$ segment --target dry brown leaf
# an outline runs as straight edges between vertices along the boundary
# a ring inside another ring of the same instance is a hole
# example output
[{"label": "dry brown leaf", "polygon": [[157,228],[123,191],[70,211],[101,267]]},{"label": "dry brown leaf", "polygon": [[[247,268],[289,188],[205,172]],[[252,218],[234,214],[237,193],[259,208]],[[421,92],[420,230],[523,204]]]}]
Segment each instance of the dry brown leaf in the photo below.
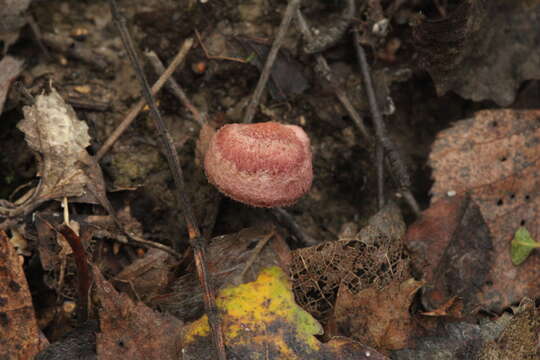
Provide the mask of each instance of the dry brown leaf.
[{"label": "dry brown leaf", "polygon": [[516,267],[512,264],[510,256],[510,243],[517,229],[521,226],[525,226],[534,239],[540,239],[540,111],[491,110],[478,112],[472,119],[463,120],[439,134],[434,144],[430,159],[435,182],[432,188],[433,202],[454,193],[461,194],[469,193],[473,201],[477,204],[493,238],[493,258],[490,275],[483,285],[479,283],[481,304],[494,311],[499,311],[525,297],[537,298],[540,294],[540,252],[535,252],[521,265]]},{"label": "dry brown leaf", "polygon": [[134,303],[125,293],[118,293],[110,283],[104,279],[97,267],[93,267],[93,272],[96,285],[96,293],[101,305],[99,315],[101,332],[96,335],[98,358],[103,360],[110,359],[167,359],[176,360],[180,358],[180,338],[182,327],[182,322],[171,315],[158,313],[154,311],[142,303]]},{"label": "dry brown leaf", "polygon": [[[300,360],[306,359],[321,360],[345,359],[366,360],[370,359],[385,360],[386,357],[369,347],[348,338],[335,338],[324,344],[313,335],[322,334],[322,327],[312,316],[295,303],[290,281],[287,275],[281,268],[275,266],[262,270],[255,281],[235,286],[229,286],[220,290],[216,297],[216,302],[221,320],[224,340],[229,358],[248,360],[277,359]],[[192,360],[216,359],[215,350],[211,343],[211,334],[207,315],[185,326],[182,338],[182,350],[183,360]]]},{"label": "dry brown leaf", "polygon": [[533,0],[508,1],[504,0],[467,0],[461,2],[460,6],[445,18],[431,21],[426,21],[414,29],[415,44],[419,53],[419,62],[430,74],[440,95],[452,90],[465,98],[479,101],[488,99],[496,102],[503,107],[509,105],[514,101],[518,88],[523,81],[530,79],[540,79],[540,37],[537,30],[540,26],[540,2]]},{"label": "dry brown leaf", "polygon": [[477,309],[482,297],[481,290],[482,286],[489,278],[489,274],[493,265],[493,248],[491,235],[478,207],[469,197],[455,196],[448,198],[444,198],[432,204],[430,208],[422,213],[422,217],[409,228],[404,240],[405,244],[414,256],[412,263],[416,271],[423,275],[423,279],[427,282],[422,292],[422,300],[426,309],[433,311],[442,307],[454,297],[459,297],[462,301],[466,314]]},{"label": "dry brown leaf", "polygon": [[0,358],[11,360],[19,359],[23,360],[33,358],[37,353],[45,348],[48,344],[38,327],[34,312],[31,296],[23,268],[23,257],[18,255],[4,232],[0,230]]},{"label": "dry brown leaf", "polygon": [[176,259],[169,254],[159,249],[152,248],[141,258],[137,259],[132,263],[125,267],[114,277],[114,281],[126,284],[126,288],[133,291],[138,298],[145,300],[155,296],[159,291],[164,289],[169,283],[169,277],[173,266],[177,265]]},{"label": "dry brown leaf", "polygon": [[[236,233],[213,238],[206,250],[206,257],[209,270],[212,274],[215,288],[218,289],[232,282],[243,270],[247,262],[252,255],[255,247],[260,240],[269,235],[271,230],[266,227],[255,227],[244,229]],[[173,293],[160,296],[153,299],[152,303],[183,319],[194,319],[202,314],[204,308],[202,291],[195,270],[182,276],[175,281]],[[286,268],[290,251],[287,244],[281,236],[277,235],[270,238],[257,257],[255,262],[249,269],[244,278],[245,282],[254,280],[261,269],[269,266],[276,265],[284,269]]]},{"label": "dry brown leaf", "polygon": [[342,335],[351,336],[366,345],[371,346],[380,351],[401,349],[406,347],[412,334],[413,324],[409,310],[413,297],[423,283],[412,278],[401,283],[397,281],[380,290],[372,288],[365,289],[354,295],[347,287],[340,287],[336,302],[334,315],[338,331]]},{"label": "dry brown leaf", "polygon": [[408,275],[408,260],[404,254],[401,239],[405,231],[405,226],[399,208],[394,204],[390,203],[368,221],[368,225],[359,232],[350,238],[297,250],[293,252],[290,273],[293,280],[293,287],[298,303],[316,317],[321,322],[325,323],[333,308],[339,286],[346,286],[355,294],[363,289],[371,287],[382,289],[393,281],[403,281]]}]

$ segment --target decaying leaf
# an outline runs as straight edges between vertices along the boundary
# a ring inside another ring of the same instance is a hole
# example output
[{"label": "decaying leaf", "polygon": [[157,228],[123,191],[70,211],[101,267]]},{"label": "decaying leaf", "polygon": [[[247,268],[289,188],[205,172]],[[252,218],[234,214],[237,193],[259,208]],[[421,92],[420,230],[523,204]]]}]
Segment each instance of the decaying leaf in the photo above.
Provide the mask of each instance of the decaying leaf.
[{"label": "decaying leaf", "polygon": [[464,311],[469,312],[475,310],[481,302],[481,295],[480,290],[487,280],[492,267],[493,251],[491,235],[478,206],[468,197],[457,196],[438,200],[430,208],[423,212],[422,217],[410,227],[405,238],[405,243],[414,256],[413,265],[417,272],[423,274],[423,278],[426,282],[422,298],[425,307],[429,310],[439,309],[455,297],[459,297],[463,301]]},{"label": "decaying leaf", "polygon": [[371,288],[361,290],[358,294],[353,294],[345,287],[340,287],[337,298],[334,313],[337,328],[340,334],[346,336],[351,336],[362,343],[373,347],[379,350],[396,350],[406,347],[412,332],[413,324],[409,310],[413,297],[423,283],[412,278],[401,283],[395,281],[382,290]]},{"label": "decaying leaf", "polygon": [[39,330],[35,316],[31,296],[23,268],[23,257],[18,255],[4,232],[0,230],[0,359],[31,359],[49,344]]},{"label": "decaying leaf", "polygon": [[88,321],[67,334],[61,340],[54,342],[44,350],[39,353],[33,360],[70,360],[74,359],[81,360],[97,360],[96,349],[96,333],[99,328],[97,321],[93,320],[92,321]]},{"label": "decaying leaf", "polygon": [[523,81],[530,79],[540,79],[540,35],[537,30],[540,26],[540,2],[524,0],[515,1],[499,0],[467,0],[462,2],[458,8],[442,20],[426,21],[414,29],[415,44],[420,56],[420,65],[429,72],[434,81],[439,95],[452,90],[464,97],[475,101],[492,100],[503,106],[509,105],[514,101],[516,92]]},{"label": "decaying leaf", "polygon": [[[206,250],[206,255],[209,271],[211,272],[216,289],[232,284],[234,279],[240,275],[251,257],[258,242],[270,235],[272,236],[258,255],[255,262],[250,266],[244,277],[244,281],[254,281],[262,269],[275,265],[285,268],[289,261],[290,251],[284,239],[278,235],[272,235],[271,230],[263,226],[243,229],[237,233],[220,236],[213,238]],[[193,320],[201,316],[204,310],[203,295],[196,272],[190,272],[177,279],[174,284],[172,293],[158,296],[150,302],[155,305],[183,319]]]},{"label": "decaying leaf", "polygon": [[[285,49],[281,49],[278,54],[270,74],[270,80],[267,86],[272,97],[277,100],[284,100],[289,96],[303,93],[309,86],[308,81],[302,73],[302,67],[298,61],[294,59],[290,53]],[[270,46],[266,44],[249,39],[237,37],[235,39],[248,53],[253,52],[252,62],[261,72],[266,58],[270,50]]]},{"label": "decaying leaf", "polygon": [[15,217],[29,213],[45,201],[70,197],[72,201],[100,204],[110,212],[112,209],[106,197],[105,190],[105,184],[101,170],[94,158],[87,153],[86,148],[90,143],[90,137],[88,133],[88,127],[85,122],[78,120],[72,107],[66,104],[53,87],[49,95],[40,95],[36,97],[35,105],[23,107],[25,118],[19,122],[18,127],[25,135],[26,142],[35,153],[38,159],[38,175],[41,179],[40,184],[7,208],[2,209],[7,217]]},{"label": "decaying leaf", "polygon": [[5,56],[0,62],[0,114],[2,114],[4,104],[8,91],[13,80],[16,79],[22,70],[23,65],[23,61],[10,56]]},{"label": "decaying leaf", "polygon": [[526,227],[521,226],[517,230],[513,239],[511,243],[511,257],[513,264],[517,266],[524,262],[535,248],[540,248],[540,243],[537,243],[531,236]]},{"label": "decaying leaf", "polygon": [[514,311],[515,315],[496,340],[486,343],[478,360],[505,359],[513,359],[534,360],[540,357],[539,337],[540,321],[540,310],[536,308],[533,300],[525,298]]},{"label": "decaying leaf", "polygon": [[96,293],[101,305],[99,313],[101,332],[97,334],[97,353],[99,359],[118,359],[122,358],[131,359],[167,359],[176,360],[180,358],[180,336],[182,329],[182,322],[171,315],[163,314],[154,311],[142,303],[134,303],[125,293],[118,293],[110,283],[104,279],[98,268],[94,267],[93,274],[96,284]]},{"label": "decaying leaf", "polygon": [[[322,327],[312,316],[295,303],[289,280],[285,273],[278,267],[272,267],[262,271],[254,282],[247,283],[222,289],[216,299],[221,316],[226,348],[231,357],[248,360],[253,359],[382,359],[386,358],[373,350],[351,340],[339,338],[326,344],[320,343],[314,335],[322,333]],[[196,359],[215,359],[215,352],[211,344],[210,329],[206,315],[186,327],[182,337],[183,351],[183,360]]]},{"label": "decaying leaf", "polygon": [[[436,323],[424,328],[423,333],[419,328],[412,339],[415,343],[409,349],[397,350],[392,353],[392,359],[397,360],[477,359],[481,360],[506,359],[510,360],[519,359],[538,359],[537,337],[540,320],[539,314],[532,300],[525,298],[517,309],[513,309],[515,316],[506,311],[494,321],[483,321],[479,324],[467,322],[451,322],[446,319],[438,318]],[[420,318],[418,324],[422,323]]]},{"label": "decaying leaf", "polygon": [[348,287],[353,294],[370,287],[381,289],[394,281],[400,282],[408,278],[408,258],[404,255],[401,238],[405,232],[405,226],[399,209],[396,204],[390,203],[368,221],[368,225],[359,232],[341,240],[297,250],[292,253],[292,259],[290,270],[294,290],[298,303],[321,321],[326,322],[326,318],[332,311],[339,287],[343,286]]},{"label": "decaying leaf", "polygon": [[481,303],[491,310],[499,311],[524,297],[537,298],[540,294],[540,254],[533,252],[519,267],[513,266],[510,254],[510,245],[515,233],[520,226],[525,226],[534,238],[538,238],[540,234],[540,166],[538,154],[540,153],[540,111],[491,110],[478,112],[472,119],[463,120],[439,134],[434,144],[430,159],[435,181],[432,189],[433,203],[449,194],[470,194],[472,200],[477,204],[493,238],[493,259],[489,275],[484,284],[479,284]]},{"label": "decaying leaf", "polygon": [[414,339],[414,345],[407,349],[397,350],[392,353],[392,360],[431,360],[446,359],[450,360],[473,359],[477,359],[481,351],[484,341],[488,341],[494,339],[501,332],[508,320],[509,316],[504,316],[500,323],[496,322],[479,325],[466,322],[451,322],[446,319],[439,321],[438,326],[434,329],[424,336],[419,336]]},{"label": "decaying leaf", "polygon": [[88,127],[85,122],[78,120],[71,106],[67,105],[54,88],[49,95],[38,95],[34,106],[27,106],[23,109],[25,117],[17,126],[25,135],[25,139],[31,149],[42,154],[42,171],[37,175],[42,177],[42,195],[49,199],[67,196],[82,196],[85,192],[85,186],[92,182],[82,167],[90,162],[90,157],[85,148],[90,145],[90,137],[88,133]]},{"label": "decaying leaf", "polygon": [[114,277],[114,281],[125,284],[127,289],[132,290],[138,298],[145,300],[154,296],[168,284],[171,270],[177,264],[176,260],[170,254],[158,249],[152,248],[141,258],[137,259],[129,265],[123,268],[121,272]]}]

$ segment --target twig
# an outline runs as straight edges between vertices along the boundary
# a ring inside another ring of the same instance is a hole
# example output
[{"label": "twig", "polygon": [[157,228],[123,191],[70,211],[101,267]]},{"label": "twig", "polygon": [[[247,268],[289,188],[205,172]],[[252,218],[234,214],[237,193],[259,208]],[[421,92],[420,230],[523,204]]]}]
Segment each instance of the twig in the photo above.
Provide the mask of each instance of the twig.
[{"label": "twig", "polygon": [[271,70],[280,48],[284,40],[287,31],[294,15],[300,4],[300,0],[289,0],[287,7],[276,36],[269,53],[262,71],[257,85],[245,112],[243,120],[244,123],[251,123],[258,107],[263,91],[267,83]]},{"label": "twig", "polygon": [[382,115],[378,106],[374,90],[369,67],[363,47],[361,46],[358,31],[353,29],[354,43],[366,91],[374,125],[377,140],[383,148],[386,154],[387,164],[399,187],[404,197],[416,215],[420,215],[420,210],[418,204],[415,199],[410,190],[411,186],[410,178],[406,167],[401,157],[400,151],[388,135]]},{"label": "twig", "polygon": [[[146,99],[141,99],[133,106],[131,108],[126,116],[101,147],[95,156],[96,160],[99,161],[110,149],[122,134],[132,123],[146,103]],[[167,68],[155,83],[152,88],[151,91],[153,95],[157,94],[166,82],[172,75],[178,66],[183,62],[193,43],[192,37],[185,40],[176,56],[173,59]]]},{"label": "twig", "polygon": [[41,51],[42,51],[44,55],[47,60],[51,59],[51,55],[47,49],[44,45],[42,39],[42,34],[38,25],[31,14],[26,17],[27,22],[30,26],[31,31]]},{"label": "twig", "polygon": [[378,210],[380,210],[384,207],[385,203],[384,188],[384,150],[383,146],[379,143],[377,143],[376,148],[376,158],[377,178]]},{"label": "twig", "polygon": [[165,154],[172,172],[176,187],[176,191],[177,203],[182,209],[187,227],[191,246],[193,248],[195,263],[200,281],[204,291],[204,300],[209,323],[212,331],[212,336],[218,359],[222,360],[226,360],[226,356],[221,323],[215,301],[214,291],[206,265],[204,250],[205,239],[202,237],[194,215],[193,209],[186,193],[182,170],[180,166],[178,156],[173,141],[159,112],[135,50],[134,44],[125,24],[125,19],[120,13],[117,5],[116,0],[109,0],[112,16],[115,23],[120,33],[123,43],[139,81],[142,86],[143,94],[150,108],[158,134],[165,148]]},{"label": "twig", "polygon": [[275,234],[275,230],[272,226],[272,228],[268,234],[258,241],[252,253],[245,264],[243,269],[239,275],[238,274],[238,279],[239,279],[241,283],[243,283],[245,279],[244,278],[245,275],[257,258],[264,247],[268,242]]},{"label": "twig", "polygon": [[[189,99],[184,91],[174,78],[170,77],[166,83],[167,88],[177,97],[180,101],[192,114],[194,118],[202,127],[206,122],[203,116],[198,110],[192,103]],[[162,62],[154,51],[148,51],[144,53],[148,60],[153,67],[155,72],[160,76],[165,70],[164,66]]]},{"label": "twig", "polygon": [[[333,89],[337,98],[338,98],[349,114],[366,142],[371,143],[371,137],[365,126],[362,118],[353,106],[346,93],[336,83],[326,60],[322,54],[318,53],[315,57],[317,64],[315,70],[319,76],[329,82]],[[297,23],[306,41],[309,43],[314,41],[313,35],[300,9],[296,9]]]}]

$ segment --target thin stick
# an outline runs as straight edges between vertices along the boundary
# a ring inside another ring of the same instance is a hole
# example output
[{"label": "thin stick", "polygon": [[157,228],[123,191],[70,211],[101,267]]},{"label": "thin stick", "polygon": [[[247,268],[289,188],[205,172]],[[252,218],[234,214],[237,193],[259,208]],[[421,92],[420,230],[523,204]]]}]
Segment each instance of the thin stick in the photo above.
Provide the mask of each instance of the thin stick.
[{"label": "thin stick", "polygon": [[388,135],[384,121],[378,105],[374,90],[369,67],[363,47],[361,46],[358,31],[353,29],[354,43],[366,91],[374,125],[376,137],[386,153],[387,163],[404,197],[416,215],[420,215],[420,210],[418,204],[410,190],[411,184],[410,178],[406,167],[401,157],[400,151]]},{"label": "thin stick", "polygon": [[378,205],[378,209],[381,210],[384,206],[385,202],[384,189],[384,150],[383,146],[379,143],[377,143],[376,148],[376,163],[377,175]]},{"label": "thin stick", "polygon": [[[192,103],[180,85],[176,81],[172,76],[167,80],[166,85],[167,87],[193,115],[194,119],[198,122],[200,126],[204,125],[206,121],[203,116],[198,110]],[[165,70],[164,66],[162,62],[154,51],[146,51],[145,55],[148,60],[153,67],[155,72],[159,75],[163,74]]]},{"label": "thin stick", "polygon": [[[326,60],[322,54],[318,53],[314,55],[317,63],[315,69],[319,76],[329,82],[333,89],[337,98],[338,98],[349,114],[366,142],[371,143],[371,137],[367,129],[364,124],[363,120],[352,104],[347,95],[336,83],[334,79],[330,68]],[[314,37],[300,9],[296,10],[297,23],[306,41],[310,43],[314,41]]]},{"label": "thin stick", "polygon": [[300,0],[289,0],[287,7],[276,36],[269,53],[262,71],[257,85],[246,110],[243,120],[244,123],[251,123],[255,114],[260,101],[261,96],[269,78],[272,67],[277,56],[278,52],[281,47],[292,19],[300,3]]},{"label": "thin stick", "polygon": [[248,260],[245,264],[243,269],[239,275],[238,274],[238,278],[243,284],[244,280],[244,277],[247,272],[254,263],[257,258],[264,247],[268,242],[275,234],[275,230],[276,229],[272,228],[269,234],[265,235],[262,239],[259,240]]},{"label": "thin stick", "polygon": [[176,191],[177,203],[182,209],[187,227],[191,245],[193,249],[195,262],[200,281],[203,288],[205,307],[212,332],[212,336],[218,360],[226,360],[226,356],[221,323],[215,301],[214,293],[206,266],[204,250],[205,239],[202,237],[194,215],[193,209],[186,193],[182,170],[180,166],[178,156],[171,137],[168,131],[165,123],[161,117],[140,63],[131,37],[128,31],[125,23],[125,19],[119,12],[116,0],[109,0],[112,16],[115,23],[120,33],[123,43],[139,81],[141,83],[144,96],[151,109],[151,113],[161,141],[165,148],[165,154],[172,172],[176,187]]},{"label": "thin stick", "polygon": [[[95,156],[97,162],[110,150],[110,149],[127,128],[128,128],[135,119],[146,103],[144,98],[137,102],[134,106],[132,106],[126,116],[101,147]],[[151,90],[153,95],[157,94],[166,82],[172,75],[178,66],[182,63],[193,44],[193,38],[188,38],[183,43],[179,51],[167,68],[153,86]]]}]

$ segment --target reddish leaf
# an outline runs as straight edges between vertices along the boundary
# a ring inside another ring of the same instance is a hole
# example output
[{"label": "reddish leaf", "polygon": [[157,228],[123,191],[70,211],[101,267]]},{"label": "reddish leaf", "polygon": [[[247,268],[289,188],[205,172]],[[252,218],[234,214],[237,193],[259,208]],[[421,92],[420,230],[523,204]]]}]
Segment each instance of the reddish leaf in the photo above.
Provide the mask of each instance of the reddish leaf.
[{"label": "reddish leaf", "polygon": [[435,182],[432,189],[434,202],[453,192],[460,194],[469,193],[473,201],[477,204],[493,238],[494,249],[490,277],[482,284],[478,283],[480,290],[481,303],[491,310],[498,311],[526,297],[536,298],[540,296],[540,254],[534,251],[521,266],[513,266],[510,255],[510,245],[516,231],[521,226],[525,226],[534,239],[540,237],[540,157],[540,111],[493,110],[477,112],[473,118],[460,121],[453,127],[440,133],[434,145],[430,158]]},{"label": "reddish leaf", "polygon": [[182,327],[182,322],[170,315],[155,312],[142,303],[134,303],[125,293],[118,293],[110,283],[104,279],[98,269],[94,267],[94,276],[96,283],[96,291],[102,307],[99,312],[101,333],[97,333],[97,353],[100,360],[112,359],[168,359],[175,360],[179,358],[180,344],[180,334]]},{"label": "reddish leaf", "polygon": [[23,258],[18,255],[4,232],[0,230],[0,359],[32,359],[40,351],[48,345],[47,341],[40,332],[35,316],[31,297],[23,268]]},{"label": "reddish leaf", "polygon": [[421,220],[411,226],[405,238],[405,242],[415,255],[413,263],[417,271],[422,272],[427,283],[423,295],[424,304],[430,311],[441,307],[451,299],[457,296],[463,299],[466,312],[474,310],[481,301],[479,291],[487,279],[492,266],[492,246],[491,237],[477,205],[467,197],[455,197],[440,200],[432,205],[430,209],[424,212]]}]

